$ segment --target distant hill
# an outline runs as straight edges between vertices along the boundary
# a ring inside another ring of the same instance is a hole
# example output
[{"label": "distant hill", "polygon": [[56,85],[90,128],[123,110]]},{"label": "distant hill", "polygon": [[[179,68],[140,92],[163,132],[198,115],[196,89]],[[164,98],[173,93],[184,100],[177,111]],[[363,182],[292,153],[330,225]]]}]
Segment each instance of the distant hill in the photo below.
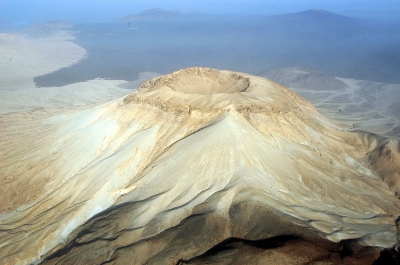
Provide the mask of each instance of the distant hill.
[{"label": "distant hill", "polygon": [[265,17],[264,26],[269,29],[274,29],[278,35],[293,38],[297,37],[303,40],[314,39],[328,40],[334,42],[341,38],[347,38],[356,34],[359,34],[365,30],[361,20],[354,18],[337,14],[321,9],[312,9],[300,12]]},{"label": "distant hill", "polygon": [[303,67],[286,67],[284,68],[279,68],[273,69],[256,74],[259,76],[265,77],[277,83],[290,88],[300,88],[316,90],[333,90],[342,89],[348,86],[343,82],[330,76],[312,69]]},{"label": "distant hill", "polygon": [[21,32],[25,37],[38,38],[52,37],[58,34],[62,31],[68,28],[72,28],[74,25],[71,23],[64,21],[49,21],[45,22],[33,25],[33,26],[22,31]]},{"label": "distant hill", "polygon": [[39,27],[48,27],[61,29],[64,28],[70,28],[74,26],[72,23],[66,21],[62,21],[53,20],[49,21],[37,24],[33,27],[41,28]]},{"label": "distant hill", "polygon": [[328,30],[335,30],[339,29],[339,31],[344,32],[348,32],[349,30],[353,32],[361,29],[358,26],[361,21],[358,19],[333,13],[323,9],[313,9],[304,11],[293,13],[279,15],[269,16],[265,18],[265,22],[270,26],[279,29],[288,29],[306,31],[310,32],[315,30],[319,30],[323,29]]},{"label": "distant hill", "polygon": [[174,11],[167,10],[160,8],[155,8],[151,9],[145,10],[137,14],[133,14],[124,16],[118,18],[117,21],[124,22],[137,21],[166,20],[170,20],[183,18],[187,18],[205,14],[200,11],[196,10],[184,11],[184,12],[177,10],[172,10]]},{"label": "distant hill", "polygon": [[319,22],[336,22],[343,23],[352,22],[356,20],[355,18],[350,17],[337,14],[330,12],[324,9],[311,9],[309,10],[298,12],[274,16],[272,17],[280,19],[279,18],[290,21],[314,22],[318,21]]}]

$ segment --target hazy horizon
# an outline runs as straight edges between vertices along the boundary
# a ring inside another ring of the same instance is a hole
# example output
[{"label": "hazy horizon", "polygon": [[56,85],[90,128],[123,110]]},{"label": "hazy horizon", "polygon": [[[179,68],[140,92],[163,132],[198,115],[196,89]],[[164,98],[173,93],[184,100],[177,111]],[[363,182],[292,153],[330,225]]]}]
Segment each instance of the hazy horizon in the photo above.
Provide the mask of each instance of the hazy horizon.
[{"label": "hazy horizon", "polygon": [[269,1],[262,1],[250,0],[250,1],[238,0],[230,1],[226,0],[208,1],[193,0],[157,1],[149,0],[135,1],[119,0],[115,1],[105,0],[96,0],[84,1],[70,0],[72,1],[62,0],[58,1],[52,0],[23,0],[18,2],[10,0],[3,0],[0,12],[0,24],[2,28],[16,27],[27,25],[31,25],[51,20],[62,20],[77,24],[87,23],[110,22],[121,16],[138,13],[144,10],[155,8],[160,8],[168,10],[177,10],[184,11],[197,10],[205,13],[218,15],[225,14],[270,15],[275,15],[298,12],[311,9],[324,9],[330,12],[353,17],[380,19],[398,19],[397,15],[400,11],[400,2],[392,0],[376,1],[368,0],[370,1],[355,0],[351,1],[335,1],[331,0],[319,1],[314,0],[282,1],[273,0]]},{"label": "hazy horizon", "polygon": [[[400,39],[400,18],[394,15],[400,10],[400,2],[391,0],[378,1],[335,1],[331,0],[319,1],[314,0],[286,1],[225,0],[209,1],[192,0],[158,1],[149,0],[135,1],[120,0],[112,2],[108,0],[73,1],[61,0],[23,0],[19,2],[4,0],[0,12],[0,31],[21,31],[38,23],[54,20],[74,23],[75,38],[74,42],[88,51],[87,58],[74,65],[34,79],[38,86],[58,86],[97,78],[135,80],[140,72],[153,72],[165,74],[178,69],[193,66],[199,66],[239,71],[253,74],[279,67],[301,66],[310,68],[335,76],[390,83],[400,83],[398,74],[400,53],[399,47]],[[165,10],[194,11],[211,15],[199,16],[197,21],[183,17],[178,21],[168,19],[152,21],[146,18],[142,21],[125,21],[119,25],[114,25],[118,18],[155,8],[160,8]],[[41,37],[53,31],[44,28],[31,31],[22,31],[29,36]],[[302,11],[322,9],[330,13],[310,12]]]}]

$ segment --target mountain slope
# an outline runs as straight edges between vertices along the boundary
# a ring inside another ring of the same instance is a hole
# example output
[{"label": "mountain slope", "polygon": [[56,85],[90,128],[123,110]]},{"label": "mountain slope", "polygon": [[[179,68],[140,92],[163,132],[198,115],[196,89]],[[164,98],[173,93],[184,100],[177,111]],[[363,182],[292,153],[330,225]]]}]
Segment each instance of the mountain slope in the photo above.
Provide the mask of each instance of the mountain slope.
[{"label": "mountain slope", "polygon": [[[340,252],[340,244],[351,239],[353,253],[370,246],[376,254],[383,248],[392,248],[397,242],[396,220],[400,212],[400,204],[393,191],[377,172],[372,169],[371,155],[379,156],[378,149],[388,141],[394,154],[398,154],[398,142],[363,133],[352,133],[340,131],[318,114],[311,104],[291,91],[264,78],[240,73],[200,68],[190,68],[144,82],[137,92],[115,101],[100,105],[31,113],[15,113],[2,116],[1,145],[1,192],[9,199],[1,203],[0,227],[2,231],[0,255],[5,264],[21,264],[41,261],[45,264],[128,264],[177,264],[200,256],[220,243],[232,238],[254,241],[289,236],[312,242],[329,251]],[[395,164],[399,156],[391,156]]]}]

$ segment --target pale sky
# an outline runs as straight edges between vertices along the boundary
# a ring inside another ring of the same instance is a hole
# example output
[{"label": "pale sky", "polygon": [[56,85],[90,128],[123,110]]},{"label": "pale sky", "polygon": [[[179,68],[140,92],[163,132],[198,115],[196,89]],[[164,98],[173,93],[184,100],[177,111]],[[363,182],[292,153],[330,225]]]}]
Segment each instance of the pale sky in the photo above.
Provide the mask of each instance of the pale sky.
[{"label": "pale sky", "polygon": [[359,17],[369,17],[396,18],[400,12],[400,0],[129,0],[34,0],[0,0],[0,24],[7,25],[33,24],[50,20],[65,20],[74,23],[105,22],[112,21],[117,17],[140,12],[147,9],[158,7],[170,10],[178,9],[184,11],[196,9],[202,11],[213,14],[245,14],[268,15],[280,14],[296,12],[312,9],[325,9],[332,12],[344,15]]}]

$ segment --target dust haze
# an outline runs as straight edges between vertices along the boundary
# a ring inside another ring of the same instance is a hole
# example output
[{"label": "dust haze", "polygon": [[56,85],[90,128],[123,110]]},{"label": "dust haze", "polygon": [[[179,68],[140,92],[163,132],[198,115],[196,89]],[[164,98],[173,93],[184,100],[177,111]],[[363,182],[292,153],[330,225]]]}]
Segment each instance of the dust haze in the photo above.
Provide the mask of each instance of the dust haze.
[{"label": "dust haze", "polygon": [[[50,1],[43,1],[42,6],[33,1],[27,1],[25,9],[34,5],[31,12],[55,20],[62,18],[75,20],[73,30],[78,32],[73,41],[88,51],[87,58],[70,68],[63,69],[50,75],[34,78],[38,86],[58,86],[98,78],[135,80],[140,72],[150,71],[165,74],[178,69],[193,66],[199,66],[233,70],[254,74],[270,69],[280,67],[300,66],[314,69],[334,76],[400,84],[400,52],[398,47],[400,42],[400,19],[390,15],[399,5],[394,2],[374,6],[371,1],[360,5],[360,1],[353,1],[347,4],[325,1],[321,6],[332,9],[319,8],[322,4],[317,1],[279,2],[260,1],[240,2],[218,1],[213,5],[196,1],[159,2],[164,11],[172,12],[169,16],[154,17],[150,15],[129,19],[129,15],[138,14],[144,10],[137,10],[142,6],[154,6],[156,3],[143,1],[136,5],[129,6],[125,1],[111,5],[108,1],[79,4],[70,3],[59,18],[50,15],[53,11],[57,14],[66,2],[55,4]],[[20,13],[14,24],[38,20],[41,16],[30,19],[33,14],[27,14],[25,20]],[[102,14],[109,8],[109,16]],[[76,19],[77,13],[83,17]],[[118,12],[118,8],[127,7]]]},{"label": "dust haze", "polygon": [[50,75],[36,78],[35,82],[40,86],[57,86],[97,78],[103,78],[131,80],[136,79],[140,72],[149,71],[165,74],[177,69],[193,66],[200,66],[241,71],[255,74],[271,68],[291,66],[302,66],[319,70],[334,76],[349,77],[374,81],[400,83],[398,72],[400,59],[398,48],[399,31],[395,26],[355,19],[334,14],[324,11],[310,10],[298,13],[268,17],[253,16],[179,15],[170,19],[121,21],[105,24],[92,24],[76,25],[73,29],[79,31],[74,42],[88,50],[88,57],[73,67],[63,69]]},{"label": "dust haze", "polygon": [[[400,4],[395,1],[387,1],[377,4],[372,1],[219,1],[210,2],[198,1],[138,1],[133,4],[128,1],[87,1],[83,3],[72,1],[31,1],[25,0],[17,5],[10,1],[5,1],[4,5],[7,9],[2,8],[2,28],[14,31],[19,31],[50,20],[64,20],[74,24],[73,30],[78,32],[74,41],[88,51],[87,58],[73,67],[64,69],[45,77],[39,77],[34,80],[38,86],[56,86],[99,78],[135,80],[140,72],[149,71],[165,74],[177,69],[193,66],[200,66],[241,71],[254,74],[270,69],[280,67],[301,66],[311,68],[334,76],[400,84],[400,52],[398,47],[400,42],[400,19],[393,14],[400,9]],[[120,18],[153,8],[159,8],[174,12],[171,16],[159,17],[144,16],[140,19]]]}]

